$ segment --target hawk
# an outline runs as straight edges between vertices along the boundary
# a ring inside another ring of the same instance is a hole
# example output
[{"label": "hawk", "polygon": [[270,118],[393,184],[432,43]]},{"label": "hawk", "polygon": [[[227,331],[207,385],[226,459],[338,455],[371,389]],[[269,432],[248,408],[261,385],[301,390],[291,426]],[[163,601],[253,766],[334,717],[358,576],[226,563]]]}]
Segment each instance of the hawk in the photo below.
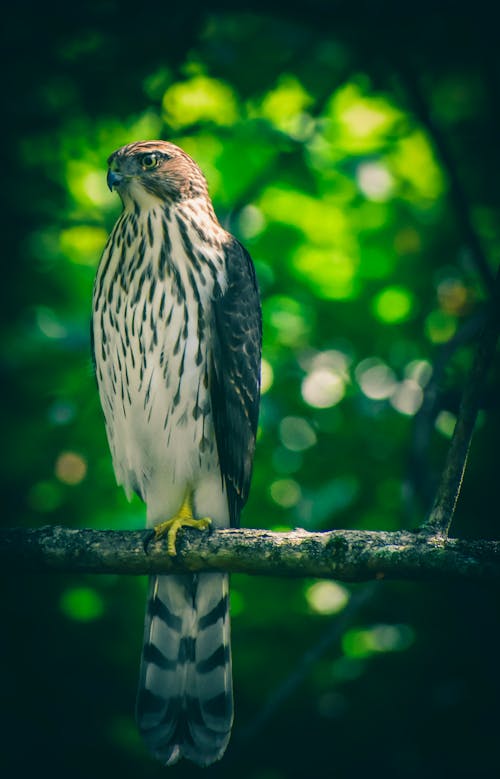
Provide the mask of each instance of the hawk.
[{"label": "hawk", "polygon": [[[96,376],[116,478],[129,496],[135,491],[147,506],[147,523],[157,537],[168,533],[168,553],[175,554],[176,532],[184,526],[199,528],[237,526],[249,492],[258,416],[260,387],[261,313],[258,286],[251,258],[241,244],[218,223],[201,169],[182,149],[167,141],[140,141],[122,147],[109,156],[108,186],[119,194],[124,206],[106,245],[96,275],[93,298],[92,339]],[[184,757],[204,767],[221,758],[229,740],[233,717],[228,581],[227,573],[204,573],[150,577],[136,713],[139,729],[151,754],[169,766]]]}]

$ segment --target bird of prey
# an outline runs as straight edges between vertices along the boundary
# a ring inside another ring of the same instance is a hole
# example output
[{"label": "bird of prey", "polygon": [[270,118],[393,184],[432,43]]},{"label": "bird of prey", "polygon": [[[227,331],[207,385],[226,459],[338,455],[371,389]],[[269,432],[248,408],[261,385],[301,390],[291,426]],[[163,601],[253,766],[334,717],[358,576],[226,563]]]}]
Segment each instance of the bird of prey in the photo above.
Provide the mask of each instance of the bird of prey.
[{"label": "bird of prey", "polygon": [[[176,533],[183,525],[200,529],[237,526],[249,492],[258,415],[260,390],[261,308],[254,268],[248,252],[217,221],[202,172],[189,155],[171,142],[140,141],[122,147],[109,156],[108,186],[119,194],[124,206],[106,245],[97,272],[93,296],[92,339],[96,375],[116,477],[129,496],[135,491],[147,505],[147,523],[156,536],[168,534],[168,554],[176,554]],[[150,580],[136,711],[137,724],[150,752],[168,766],[185,757],[204,767],[221,758],[229,741],[233,712],[228,587],[228,575],[217,573],[152,576]]]}]

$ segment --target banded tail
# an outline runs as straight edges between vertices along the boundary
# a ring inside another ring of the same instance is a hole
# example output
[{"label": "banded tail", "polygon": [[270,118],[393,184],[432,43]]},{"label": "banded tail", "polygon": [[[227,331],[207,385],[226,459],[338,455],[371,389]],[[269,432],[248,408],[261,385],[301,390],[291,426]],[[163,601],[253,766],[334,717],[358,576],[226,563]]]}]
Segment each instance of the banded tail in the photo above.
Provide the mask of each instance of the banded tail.
[{"label": "banded tail", "polygon": [[233,707],[228,586],[228,574],[203,573],[191,575],[168,575],[151,577],[150,582],[136,711],[138,727],[150,752],[166,765],[174,765],[182,756],[204,767],[221,758],[228,744],[233,718]]}]

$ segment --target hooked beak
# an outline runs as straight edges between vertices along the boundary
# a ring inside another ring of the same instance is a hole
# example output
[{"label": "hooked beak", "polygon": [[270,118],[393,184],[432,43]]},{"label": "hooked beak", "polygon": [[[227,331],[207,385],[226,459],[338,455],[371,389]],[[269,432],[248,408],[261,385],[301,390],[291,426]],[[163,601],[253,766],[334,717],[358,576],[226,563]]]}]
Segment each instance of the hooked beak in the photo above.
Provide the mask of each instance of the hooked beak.
[{"label": "hooked beak", "polygon": [[107,177],[107,184],[111,192],[115,188],[119,186],[123,179],[122,175],[112,170],[108,170]]}]

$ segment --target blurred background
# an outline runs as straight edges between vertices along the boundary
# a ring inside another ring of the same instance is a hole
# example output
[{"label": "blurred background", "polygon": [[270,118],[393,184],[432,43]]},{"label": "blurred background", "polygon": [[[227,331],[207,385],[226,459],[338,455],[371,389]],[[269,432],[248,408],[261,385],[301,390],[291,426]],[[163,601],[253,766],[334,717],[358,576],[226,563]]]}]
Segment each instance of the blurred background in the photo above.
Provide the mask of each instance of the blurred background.
[{"label": "blurred background", "polygon": [[[107,155],[133,140],[163,138],[181,145],[203,167],[220,221],[247,246],[255,261],[263,298],[264,344],[262,412],[252,491],[243,524],[274,529],[395,529],[417,527],[428,511],[447,449],[493,273],[499,261],[500,68],[495,20],[481,1],[462,12],[459,4],[420,2],[411,13],[405,4],[314,0],[293,8],[278,1],[132,4],[97,0],[74,6],[25,2],[3,8],[2,275],[1,279],[2,523],[8,526],[143,528],[145,511],[138,499],[129,504],[115,482],[89,356],[89,321],[92,284],[100,254],[121,205],[105,186]],[[487,777],[498,764],[499,685],[498,593],[486,586],[437,582],[357,584],[232,576],[232,613],[236,719],[228,755],[204,775],[248,779],[300,777]],[[4,776],[102,777],[194,777],[201,772],[187,764],[166,770],[148,758],[136,732],[133,719],[146,580],[127,576],[32,576],[2,577],[0,688],[0,766]],[[496,363],[486,389],[452,534],[470,538],[499,538],[498,478],[500,365]]]}]

